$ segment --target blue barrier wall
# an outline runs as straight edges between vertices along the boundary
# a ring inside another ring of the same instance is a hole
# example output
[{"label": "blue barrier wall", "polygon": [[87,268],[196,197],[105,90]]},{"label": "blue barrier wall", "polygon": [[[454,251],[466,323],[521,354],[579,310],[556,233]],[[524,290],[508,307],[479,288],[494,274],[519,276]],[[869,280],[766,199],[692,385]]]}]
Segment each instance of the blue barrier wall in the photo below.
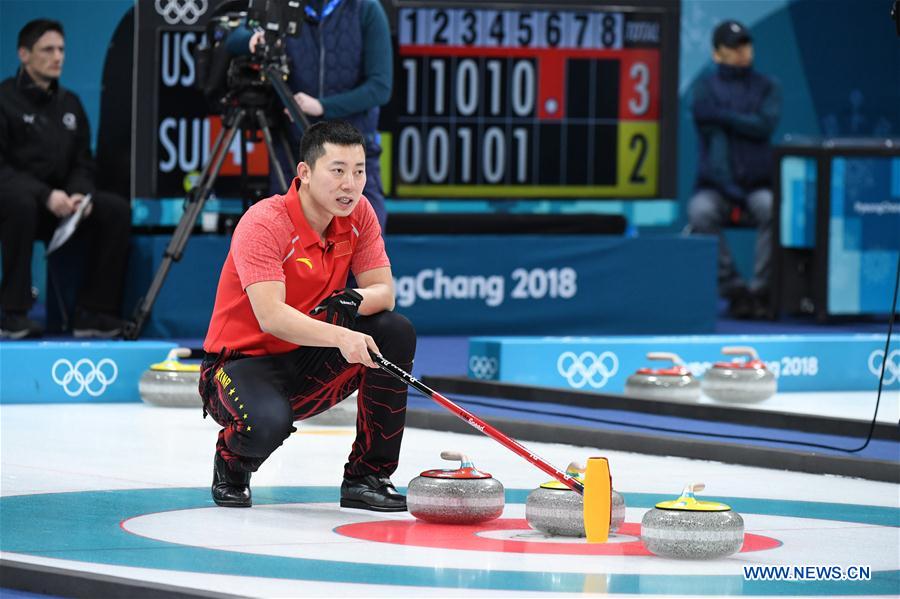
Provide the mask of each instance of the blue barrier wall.
[{"label": "blue barrier wall", "polygon": [[111,403],[140,401],[137,382],[151,364],[163,361],[170,350],[176,346],[172,343],[155,341],[123,342],[36,342],[14,341],[0,343],[0,403]]},{"label": "blue barrier wall", "polygon": [[596,333],[713,332],[716,297],[714,276],[716,243],[712,239],[671,237],[625,238],[602,236],[402,236],[387,239],[396,282],[398,310],[408,316],[424,334],[474,334],[491,331],[497,334],[537,334],[560,335]]},{"label": "blue barrier wall", "polygon": [[[644,367],[660,368],[668,363],[650,361],[646,357],[647,352],[670,352],[678,354],[696,376],[701,376],[715,362],[729,362],[733,359],[721,353],[723,346],[752,346],[776,377],[779,392],[806,391],[873,391],[873,401],[884,356],[885,335],[777,335],[773,336],[634,337],[526,338],[483,337],[470,339],[468,375],[476,379],[590,391],[622,393],[628,377]],[[884,382],[884,389],[900,389],[900,349],[889,352]]]},{"label": "blue barrier wall", "polygon": [[[188,241],[181,261],[173,263],[153,307],[153,311],[144,328],[142,336],[146,338],[205,338],[214,303],[218,280],[230,243],[230,238],[211,235],[194,235]],[[128,315],[146,293],[161,261],[170,237],[157,235],[133,237],[129,262],[124,303]]]},{"label": "blue barrier wall", "polygon": [[[411,318],[420,334],[538,334],[707,333],[713,331],[716,297],[714,276],[716,247],[713,239],[672,237],[632,238],[598,236],[390,236],[386,241],[397,289],[397,310]],[[181,262],[173,264],[145,329],[146,337],[204,337],[214,301],[218,277],[228,249],[229,239],[221,236],[196,235],[190,239]],[[135,305],[138,296],[147,290],[169,240],[167,236],[146,236],[135,239],[130,263],[127,305]]]}]

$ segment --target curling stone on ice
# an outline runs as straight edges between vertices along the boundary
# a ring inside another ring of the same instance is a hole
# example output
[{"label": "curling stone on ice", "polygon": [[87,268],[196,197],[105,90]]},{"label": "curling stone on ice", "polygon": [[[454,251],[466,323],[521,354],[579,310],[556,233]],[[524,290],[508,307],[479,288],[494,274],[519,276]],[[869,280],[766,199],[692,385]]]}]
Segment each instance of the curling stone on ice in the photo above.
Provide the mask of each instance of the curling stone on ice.
[{"label": "curling stone on ice", "polygon": [[[554,480],[543,484],[528,495],[526,502],[526,519],[532,528],[549,535],[571,537],[585,537],[583,505],[583,496],[558,481]],[[611,518],[609,532],[615,533],[625,520],[625,502],[623,496],[612,489],[611,504]],[[568,475],[584,483],[585,467],[576,462],[571,462],[567,468]]]},{"label": "curling stone on ice", "polygon": [[185,358],[191,356],[191,351],[186,348],[175,348],[170,351],[165,361],[151,365],[143,374],[139,381],[139,393],[142,400],[149,404],[167,407],[187,407],[198,408],[202,406],[202,400],[199,393],[200,364],[186,364],[179,361],[178,357]]},{"label": "curling stone on ice", "polygon": [[626,382],[624,392],[628,396],[646,399],[688,402],[696,402],[700,396],[700,384],[677,354],[665,352],[649,352],[646,357],[651,360],[667,360],[672,362],[672,366],[668,367],[655,369],[647,367],[638,369],[633,375],[629,376]]},{"label": "curling stone on ice", "polygon": [[504,486],[490,474],[477,470],[467,456],[458,452],[445,451],[441,453],[441,459],[461,461],[460,467],[454,470],[444,469],[427,470],[410,482],[407,489],[407,502],[408,510],[414,517],[428,522],[447,524],[471,524],[489,521],[497,518],[502,514],[504,507]]},{"label": "curling stone on ice", "polygon": [[740,515],[727,505],[722,503],[696,500],[694,494],[706,488],[702,483],[688,484],[678,499],[658,503],[643,516],[641,527],[641,540],[647,550],[661,557],[681,559],[713,559],[731,555],[742,549],[744,536],[744,522]]},{"label": "curling stone on ice", "polygon": [[746,356],[747,359],[728,362],[717,362],[703,374],[702,390],[705,395],[719,401],[733,403],[747,403],[764,401],[776,393],[776,380],[774,375],[759,358],[755,348],[738,345],[737,347],[723,347],[722,354],[737,356]]}]

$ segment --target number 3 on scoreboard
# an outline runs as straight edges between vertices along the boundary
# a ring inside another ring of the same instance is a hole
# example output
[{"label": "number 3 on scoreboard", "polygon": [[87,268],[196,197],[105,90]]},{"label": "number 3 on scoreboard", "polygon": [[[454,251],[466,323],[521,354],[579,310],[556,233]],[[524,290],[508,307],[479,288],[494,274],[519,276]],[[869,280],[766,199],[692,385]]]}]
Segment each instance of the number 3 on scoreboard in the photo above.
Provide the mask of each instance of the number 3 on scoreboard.
[{"label": "number 3 on scoreboard", "polygon": [[641,195],[651,195],[657,193],[658,159],[658,123],[642,121],[619,122],[618,148],[617,187],[624,196]]}]

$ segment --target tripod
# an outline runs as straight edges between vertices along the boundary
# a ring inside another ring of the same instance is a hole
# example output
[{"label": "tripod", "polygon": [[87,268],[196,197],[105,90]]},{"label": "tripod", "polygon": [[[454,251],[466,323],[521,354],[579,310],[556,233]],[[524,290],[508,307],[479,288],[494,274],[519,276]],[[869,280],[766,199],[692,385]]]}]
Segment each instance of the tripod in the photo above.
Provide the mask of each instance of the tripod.
[{"label": "tripod", "polygon": [[[135,310],[132,321],[126,323],[123,334],[125,339],[134,340],[138,338],[158,296],[173,262],[180,261],[189,238],[218,176],[227,153],[237,133],[241,130],[241,171],[243,176],[246,171],[246,150],[243,131],[261,131],[267,148],[271,169],[275,169],[281,189],[288,188],[273,146],[273,138],[265,110],[272,102],[268,91],[250,88],[234,93],[234,103],[227,109],[223,118],[223,127],[216,139],[208,161],[204,166],[197,182],[187,195],[183,214],[163,254],[163,258],[146,293],[139,302]],[[302,134],[309,126],[308,120],[299,110],[276,65],[270,64],[261,68],[268,82]],[[289,159],[294,160],[294,154],[283,135],[279,135],[279,140]]]}]

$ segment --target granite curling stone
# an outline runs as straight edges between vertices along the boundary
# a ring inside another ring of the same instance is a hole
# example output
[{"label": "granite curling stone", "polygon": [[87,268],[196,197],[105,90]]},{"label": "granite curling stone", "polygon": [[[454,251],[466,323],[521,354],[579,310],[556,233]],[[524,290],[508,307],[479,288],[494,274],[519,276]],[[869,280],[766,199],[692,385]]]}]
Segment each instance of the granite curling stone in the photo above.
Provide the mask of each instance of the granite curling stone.
[{"label": "granite curling stone", "polygon": [[[526,502],[526,519],[531,527],[550,536],[585,537],[583,506],[583,496],[558,481],[554,480],[543,484],[528,495]],[[615,533],[624,521],[626,507],[624,497],[612,489],[611,508],[610,534]],[[585,467],[576,462],[571,462],[567,468],[566,473],[584,484]]]},{"label": "granite curling stone", "polygon": [[424,471],[410,482],[407,489],[407,509],[415,518],[432,523],[451,524],[473,524],[489,521],[497,518],[502,514],[504,507],[504,486],[490,474],[477,470],[467,456],[458,452],[444,451],[440,456],[446,460],[458,460],[462,463],[457,470],[436,469]]},{"label": "granite curling stone", "polygon": [[672,366],[658,369],[648,368],[640,368],[626,380],[624,392],[627,396],[645,399],[687,402],[696,402],[700,397],[700,382],[691,372],[677,354],[665,352],[649,352],[646,357],[651,360],[668,360],[672,362]]},{"label": "granite curling stone", "polygon": [[723,355],[746,356],[747,359],[728,362],[717,362],[705,372],[701,386],[703,393],[712,399],[729,403],[750,403],[763,401],[775,394],[777,386],[775,376],[760,359],[755,349],[751,347],[723,347]]},{"label": "granite curling stone", "polygon": [[165,361],[151,365],[142,375],[139,381],[139,393],[142,400],[148,404],[166,407],[183,407],[200,408],[202,404],[202,399],[199,393],[200,364],[187,364],[180,362],[177,358],[188,358],[192,352],[186,348],[175,348],[170,351]]},{"label": "granite curling stone", "polygon": [[643,516],[641,527],[641,541],[648,551],[658,556],[677,559],[714,559],[734,554],[742,548],[744,537],[744,523],[742,517],[726,504],[696,500],[694,493],[704,490],[705,484],[697,483],[686,486],[681,496],[676,500],[660,502]]}]

